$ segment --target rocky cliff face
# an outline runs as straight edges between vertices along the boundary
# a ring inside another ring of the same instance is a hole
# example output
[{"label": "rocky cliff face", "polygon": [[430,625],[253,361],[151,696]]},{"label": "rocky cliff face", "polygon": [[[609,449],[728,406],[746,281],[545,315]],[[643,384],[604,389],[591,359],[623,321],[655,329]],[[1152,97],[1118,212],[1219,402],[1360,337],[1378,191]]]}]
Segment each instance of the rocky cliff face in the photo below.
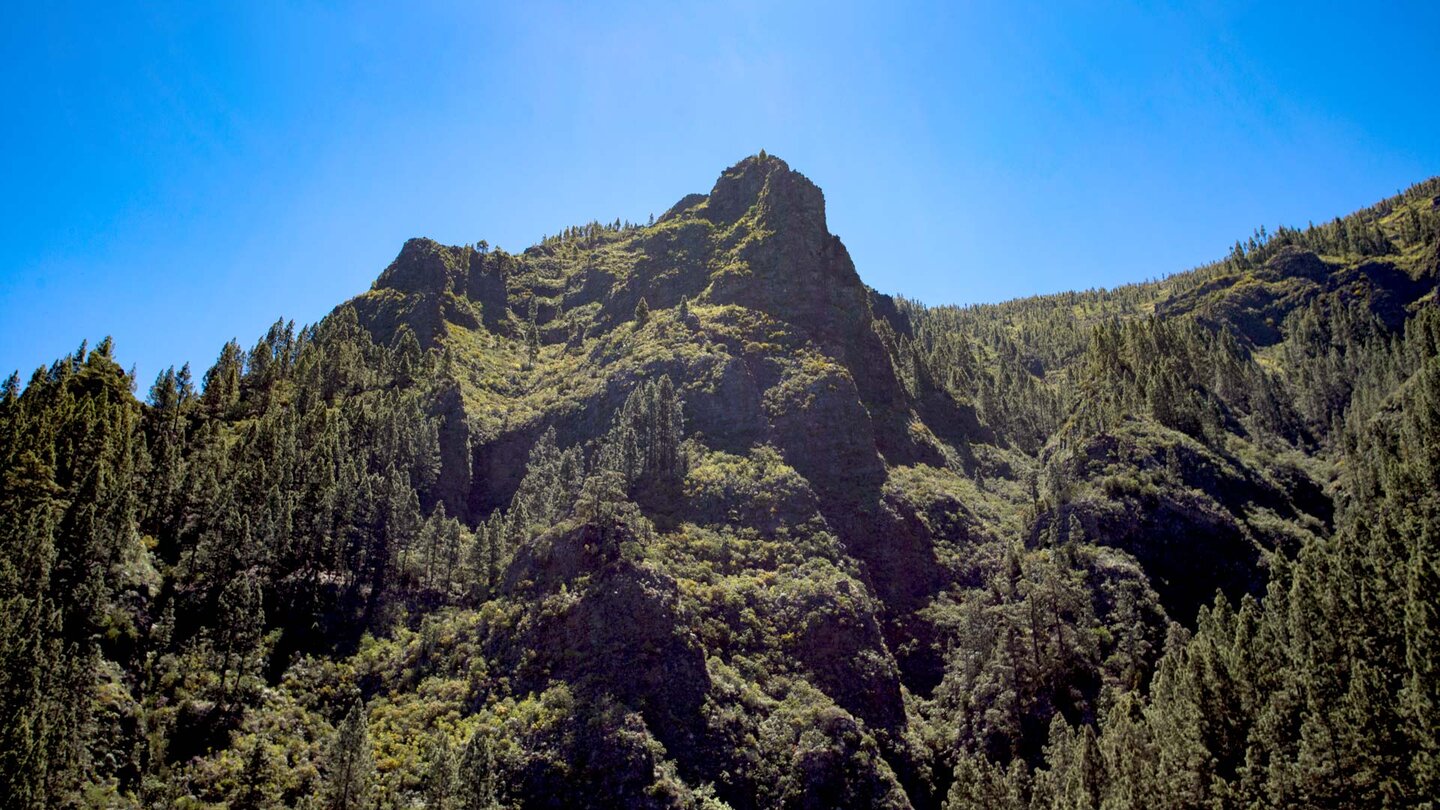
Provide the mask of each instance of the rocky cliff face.
[{"label": "rocky cliff face", "polygon": [[[912,737],[915,719],[942,683],[966,683],[948,649],[955,642],[957,599],[986,586],[999,601],[961,623],[1038,592],[1058,605],[1054,581],[1030,583],[1016,556],[1024,546],[1043,560],[1071,543],[1096,548],[1088,576],[1109,589],[1062,621],[1118,621],[1099,644],[1135,643],[1144,653],[1093,651],[1136,668],[1121,676],[1090,672],[1069,693],[1026,697],[1037,707],[1012,751],[1034,756],[1051,713],[1088,717],[1103,677],[1138,679],[1158,649],[1156,615],[1188,620],[1218,589],[1234,597],[1263,587],[1266,555],[1293,553],[1298,537],[1328,532],[1332,505],[1308,467],[1247,461],[1256,433],[1222,401],[1208,439],[1143,419],[1095,427],[1083,401],[1037,453],[1028,453],[982,414],[978,398],[937,365],[912,317],[917,310],[865,287],[841,240],[828,231],[823,192],[780,159],[759,155],[727,168],[707,194],[688,194],[650,226],[583,225],[518,254],[413,239],[354,307],[361,322],[384,344],[407,328],[440,357],[452,383],[435,407],[443,416],[441,498],[472,525],[510,505],[540,434],[553,429],[559,447],[594,447],[637,385],[668,375],[683,400],[689,471],[677,495],[644,506],[660,539],[626,538],[640,558],[607,556],[595,525],[572,521],[518,549],[505,577],[506,594],[519,605],[497,628],[488,651],[513,674],[516,688],[538,694],[562,682],[594,701],[619,700],[691,783],[714,783],[735,807],[779,804],[805,806],[765,768],[803,771],[810,790],[897,806],[935,806],[947,778],[926,775],[931,751]],[[1342,265],[1298,248],[1279,251],[1250,273],[1192,285],[1153,305],[1158,319],[1192,322],[1240,341],[1242,354],[1280,345],[1296,311],[1352,298],[1391,330],[1434,288],[1435,275],[1384,262]],[[780,719],[816,693],[840,755],[788,761]],[[1020,356],[1012,385],[1074,384],[1090,371],[1073,354],[1058,367]],[[643,790],[659,758],[617,751],[633,790]],[[1006,349],[998,338],[961,348],[957,367]],[[782,748],[747,748],[737,740],[764,737]],[[1093,653],[1063,653],[1066,667]],[[779,638],[756,638],[757,621]],[[783,685],[754,673],[783,672]]]},{"label": "rocky cliff face", "polygon": [[[751,157],[725,171],[708,195],[688,195],[649,228],[581,229],[516,255],[411,239],[369,292],[352,302],[362,323],[382,342],[392,341],[403,324],[425,345],[446,352],[456,369],[455,398],[448,400],[444,458],[467,448],[472,472],[461,513],[473,521],[510,502],[538,434],[553,427],[562,446],[597,439],[635,384],[668,374],[684,399],[687,433],[709,450],[743,455],[772,447],[803,488],[801,514],[779,522],[750,508],[679,507],[671,520],[713,521],[727,531],[789,532],[799,522],[833,532],[842,556],[856,564],[850,597],[837,602],[820,590],[784,609],[796,626],[792,653],[808,680],[872,731],[902,776],[916,767],[902,742],[906,722],[900,665],[891,650],[933,636],[920,613],[947,579],[933,549],[936,540],[908,502],[884,491],[890,466],[922,463],[943,467],[966,455],[938,437],[962,444],[986,431],[973,409],[924,379],[903,381],[897,336],[909,328],[893,302],[864,286],[842,242],[827,230],[823,192],[777,157]],[[662,575],[586,563],[579,535],[545,542],[545,560],[523,551],[510,574],[514,582],[543,581],[559,565],[594,573],[569,612],[532,623],[512,650],[563,650],[559,660],[529,655],[523,668],[538,690],[548,678],[584,681],[637,707],[672,753],[715,733],[695,724],[696,701],[711,690],[700,657],[681,678],[673,668],[690,657]],[[443,477],[451,489],[460,485],[453,459]],[[667,665],[650,664],[641,649],[660,652]],[[692,683],[682,701],[672,694],[680,682]],[[643,299],[651,314],[641,323],[635,311]],[[616,614],[630,617],[624,627],[607,624]]]},{"label": "rocky cliff face", "polygon": [[[896,359],[870,303],[880,299],[862,283],[841,241],[826,229],[823,193],[778,158],[748,158],[725,172],[708,195],[690,195],[655,225],[624,234],[541,246],[518,256],[411,239],[369,293],[353,303],[379,341],[388,342],[402,322],[428,347],[458,328],[513,354],[534,305],[542,362],[505,380],[477,380],[490,393],[513,396],[545,382],[543,366],[552,353],[574,356],[587,339],[595,342],[584,362],[590,379],[561,410],[525,414],[472,437],[478,474],[471,503],[481,510],[505,503],[518,478],[508,473],[543,426],[554,425],[568,442],[593,433],[637,379],[667,373],[683,383],[692,428],[724,448],[739,450],[759,442],[776,441],[827,498],[852,498],[856,489],[877,493],[889,463],[943,463],[944,453],[932,436],[983,430],[970,410],[930,387],[908,393],[895,372]],[[662,314],[651,335],[633,324],[634,309],[642,299],[657,313],[687,300],[693,314],[684,324]],[[664,348],[637,365],[616,343],[657,343]],[[918,409],[957,417],[932,431],[915,431]],[[497,414],[472,414],[478,428]],[[797,351],[813,356],[807,363],[790,362]]]}]

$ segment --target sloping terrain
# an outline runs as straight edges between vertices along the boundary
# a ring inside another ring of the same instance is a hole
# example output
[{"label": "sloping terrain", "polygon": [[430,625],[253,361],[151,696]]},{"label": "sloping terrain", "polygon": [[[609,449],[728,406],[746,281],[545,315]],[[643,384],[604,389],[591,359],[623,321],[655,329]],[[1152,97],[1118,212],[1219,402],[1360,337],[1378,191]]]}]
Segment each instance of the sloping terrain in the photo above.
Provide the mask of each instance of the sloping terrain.
[{"label": "sloping terrain", "polygon": [[[187,369],[166,371],[141,404],[106,343],[8,384],[0,410],[5,506],[0,570],[3,754],[11,805],[884,807],[1123,806],[1157,795],[1176,806],[1349,802],[1422,796],[1434,759],[1401,756],[1434,728],[1434,491],[1436,459],[1405,448],[1432,448],[1440,240],[1440,184],[1432,180],[1373,208],[1307,231],[1259,232],[1222,262],[1148,284],[964,308],[930,308],[868,289],[827,221],[820,188],[763,152],[726,170],[707,195],[688,195],[653,223],[574,226],[521,253],[411,239],[367,291],[312,328],[280,322],[249,352],[229,343],[197,389]],[[1387,730],[1337,743],[1326,720],[1386,700],[1398,707]],[[1365,776],[1334,789],[1345,753],[1375,749]],[[1404,617],[1402,633],[1372,625],[1377,605]]]}]

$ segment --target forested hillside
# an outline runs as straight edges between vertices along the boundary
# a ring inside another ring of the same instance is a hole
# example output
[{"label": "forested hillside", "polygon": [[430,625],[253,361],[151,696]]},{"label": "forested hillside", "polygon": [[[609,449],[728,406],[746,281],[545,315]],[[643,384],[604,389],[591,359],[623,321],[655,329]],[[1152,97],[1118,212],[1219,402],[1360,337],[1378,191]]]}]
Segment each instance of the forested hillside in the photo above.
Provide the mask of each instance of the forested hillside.
[{"label": "forested hillside", "polygon": [[169,369],[142,391],[108,340],[5,383],[0,403],[0,801],[4,807],[463,808],[521,807],[948,808],[1426,807],[1440,787],[1440,178],[1326,225],[1256,231],[1220,262],[1144,284],[961,308],[928,306],[868,289],[827,221],[819,188],[764,152],[725,170],[708,195],[690,194],[653,222],[572,226],[522,252],[411,239],[373,286],[311,327],[279,321],[249,349],[231,341],[209,370]]}]

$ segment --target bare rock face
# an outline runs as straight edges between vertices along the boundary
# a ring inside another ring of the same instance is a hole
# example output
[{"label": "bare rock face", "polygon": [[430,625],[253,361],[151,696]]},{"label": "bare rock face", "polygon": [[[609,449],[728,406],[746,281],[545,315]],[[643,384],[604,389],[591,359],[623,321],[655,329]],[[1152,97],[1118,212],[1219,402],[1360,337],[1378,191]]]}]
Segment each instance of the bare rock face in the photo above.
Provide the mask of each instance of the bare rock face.
[{"label": "bare rock face", "polygon": [[509,306],[507,287],[507,276],[515,271],[517,263],[514,257],[502,251],[475,252],[470,253],[466,280],[465,295],[479,310],[480,316],[486,328],[496,332],[508,332]]},{"label": "bare rock face", "polygon": [[[875,294],[863,284],[843,243],[827,229],[824,195],[810,180],[776,157],[750,157],[724,172],[704,204],[693,208],[697,215],[715,224],[717,251],[705,300],[719,304],[733,304],[770,315],[786,324],[849,371],[851,395],[864,411],[863,415],[830,423],[865,435],[855,441],[865,443],[892,463],[935,462],[936,451],[917,443],[908,428],[914,403],[897,377],[892,362],[892,350],[881,337],[881,322],[871,304],[878,301],[890,318],[899,319],[889,299]],[[860,468],[872,466],[868,460],[859,460]],[[936,393],[928,387],[921,395]]]},{"label": "bare rock face", "polygon": [[[685,415],[690,428],[703,437],[707,445],[716,449],[744,452],[747,448],[767,441],[768,435],[762,403],[762,392],[749,366],[741,359],[728,354],[718,355],[703,384],[693,384],[682,389],[685,400]],[[671,375],[673,379],[686,380],[684,376]]]},{"label": "bare rock face", "polygon": [[811,375],[799,374],[782,381],[767,392],[766,407],[775,429],[777,440],[788,462],[803,474],[822,495],[847,500],[866,497],[868,493],[877,492],[884,479],[884,465],[876,450],[876,442],[871,421],[850,375],[838,370]]},{"label": "bare rock face", "polygon": [[506,276],[515,267],[515,259],[502,251],[481,252],[469,247],[445,246],[424,237],[407,240],[394,261],[381,273],[370,292],[351,301],[362,324],[368,328],[379,342],[388,343],[401,324],[408,325],[425,348],[435,347],[445,335],[447,323],[473,329],[483,324],[492,331],[510,332]]},{"label": "bare rock face", "polygon": [[413,238],[406,241],[397,257],[381,274],[375,283],[375,289],[389,289],[411,293],[441,293],[452,290],[464,277],[464,269],[460,259],[462,254],[460,249],[448,247],[426,238]]},{"label": "bare rock face", "polygon": [[709,297],[713,302],[736,304],[761,311],[798,326],[820,346],[837,353],[869,327],[871,316],[867,292],[844,246],[827,230],[824,197],[819,188],[778,158],[749,158],[726,171],[713,188],[704,214],[722,233],[723,266],[711,278]]}]

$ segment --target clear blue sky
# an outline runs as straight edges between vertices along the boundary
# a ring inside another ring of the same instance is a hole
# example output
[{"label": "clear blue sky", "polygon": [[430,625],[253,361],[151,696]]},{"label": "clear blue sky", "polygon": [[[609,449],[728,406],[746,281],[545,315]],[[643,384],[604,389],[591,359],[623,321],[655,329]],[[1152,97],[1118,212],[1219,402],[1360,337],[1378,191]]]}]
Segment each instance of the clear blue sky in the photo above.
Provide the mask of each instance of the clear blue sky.
[{"label": "clear blue sky", "polygon": [[393,4],[351,8],[349,3],[15,4],[5,13],[0,140],[0,369],[29,372],[88,339],[114,335],[122,364],[138,364],[142,391],[164,365],[192,361],[198,376],[232,335],[248,347],[279,314],[308,323],[366,287],[411,235],[458,243],[484,239],[515,251],[568,224],[659,214],[685,193],[707,191],[722,168],[764,147],[826,189],[831,229],[844,239],[869,285],[936,303],[976,302],[1147,279],[1214,259],[1257,226],[1317,221],[1358,208],[1440,171],[1440,3],[1354,4],[1260,2],[1218,6],[1024,3],[613,3]]}]

